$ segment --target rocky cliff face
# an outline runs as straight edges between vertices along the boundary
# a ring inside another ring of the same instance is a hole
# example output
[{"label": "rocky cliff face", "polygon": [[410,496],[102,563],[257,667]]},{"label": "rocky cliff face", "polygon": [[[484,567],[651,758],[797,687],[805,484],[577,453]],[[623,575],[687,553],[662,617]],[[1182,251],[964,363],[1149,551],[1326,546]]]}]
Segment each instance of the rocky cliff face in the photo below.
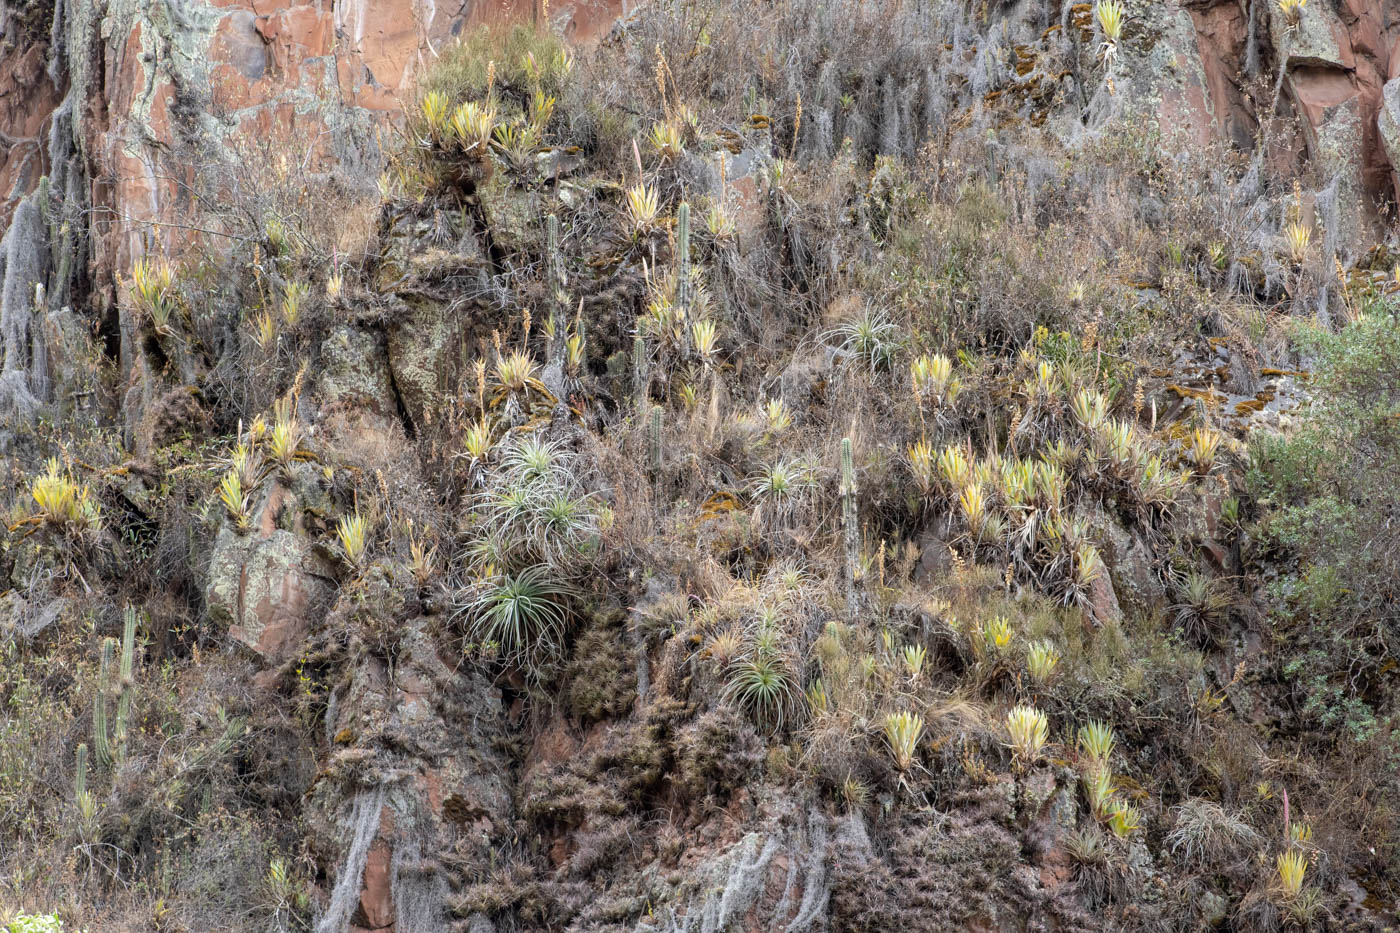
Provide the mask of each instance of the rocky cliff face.
[{"label": "rocky cliff face", "polygon": [[[117,287],[136,261],[151,251],[173,253],[209,228],[211,218],[201,205],[222,185],[257,183],[255,177],[238,178],[237,167],[258,154],[266,171],[279,159],[297,162],[303,171],[333,175],[349,190],[371,190],[383,164],[383,142],[413,94],[414,79],[443,45],[474,24],[549,18],[551,26],[578,43],[592,41],[609,28],[621,8],[606,0],[529,7],[485,2],[448,12],[430,3],[246,3],[36,2],[0,7],[0,174],[0,227],[13,227],[3,265],[6,372],[5,404],[31,411],[35,400],[47,402],[45,315],[76,304],[125,371],[139,368]],[[33,283],[52,280],[43,308],[34,306]],[[23,211],[26,201],[43,217]]]},{"label": "rocky cliff face", "polygon": [[[198,618],[237,662],[239,710],[296,706],[298,722],[265,727],[269,749],[240,759],[240,776],[294,827],[318,933],[520,929],[670,931],[890,929],[893,910],[908,929],[1168,929],[1178,908],[1203,927],[1227,922],[1225,886],[1254,884],[1254,830],[1212,844],[1228,870],[1167,897],[1164,833],[1131,840],[1115,863],[1082,834],[1077,751],[1009,775],[986,767],[1005,748],[950,689],[928,715],[961,741],[929,749],[927,775],[823,771],[820,795],[792,778],[823,750],[776,743],[718,697],[720,639],[694,594],[765,563],[805,580],[800,558],[833,529],[757,509],[740,522],[737,494],[691,481],[711,468],[748,496],[748,456],[767,436],[727,398],[708,354],[676,350],[675,398],[684,398],[684,430],[660,419],[674,393],[631,343],[661,266],[690,251],[661,229],[622,236],[615,166],[590,170],[576,146],[498,157],[417,198],[399,132],[418,111],[418,80],[453,42],[486,22],[538,22],[581,50],[604,41],[626,5],[610,0],[546,4],[253,0],[0,0],[0,450],[27,463],[63,424],[110,428],[113,459],[104,479],[131,539],[104,541],[95,587],[146,586],[177,606],[151,610],[167,631]],[[790,320],[746,334],[768,398],[789,396],[800,420],[844,404],[820,430],[836,436],[875,406],[816,345],[860,267],[890,245],[911,162],[939,139],[938,178],[958,176],[970,192],[1020,177],[1012,202],[1031,228],[1068,228],[1055,168],[1144,127],[1171,152],[1223,152],[1244,167],[1235,193],[1260,209],[1238,220],[1237,254],[1149,260],[1120,245],[1111,302],[1077,284],[1036,298],[1077,312],[1097,300],[1210,332],[1209,289],[1327,312],[1339,299],[1278,256],[1276,201],[1259,176],[1298,178],[1298,216],[1321,231],[1308,269],[1349,268],[1387,238],[1400,190],[1400,16],[1386,0],[1312,0],[1294,24],[1266,0],[1131,0],[1107,77],[1092,6],[1014,1],[917,19],[929,32],[898,37],[930,61],[890,59],[818,76],[781,121],[757,110],[705,137],[728,161],[660,158],[663,198],[712,196],[733,211],[698,233],[726,284],[712,299],[727,308],[799,304],[812,335],[774,364]],[[571,297],[549,324],[591,344],[565,377],[564,333],[552,329],[540,379],[490,375],[505,433],[534,431],[581,462],[624,542],[589,565],[595,584],[553,694],[516,670],[466,662],[459,616],[422,566],[459,574],[468,520],[439,503],[441,487],[466,475],[460,513],[488,494],[483,464],[437,441],[461,438],[472,403],[487,422],[485,350],[520,328],[524,347],[567,288]],[[1242,576],[1239,533],[1221,517],[1238,490],[1207,466],[1169,510],[1104,494],[1078,531],[1102,552],[1103,572],[1053,602],[1083,608],[1083,635],[1173,611],[1176,548],[1213,578]],[[1119,408],[1187,461],[1187,420],[1208,409],[1239,434],[1286,419],[1308,376],[1212,330],[1210,341],[1117,378]],[[957,627],[943,597],[879,607],[956,677],[985,665],[986,692],[999,699],[1024,690],[1022,676]],[[266,468],[225,517],[212,491],[178,478],[235,462],[199,446],[215,434],[273,450],[264,419],[277,397],[306,443]],[[697,138],[661,47],[701,60],[718,37],[694,23],[614,41],[598,67],[655,71],[662,113]],[[1010,452],[1023,419],[1069,424],[1066,406],[1026,401],[1010,349],[980,412],[917,416],[923,430],[974,424]],[[914,586],[955,578],[980,552],[955,550],[953,509],[918,514],[899,562]],[[1172,668],[1151,715],[1189,696],[1194,737],[1234,683],[1223,653]],[[47,618],[51,580],[73,580],[47,551],[7,552],[15,619]],[[628,507],[685,489],[673,515],[646,518],[648,535],[672,521],[703,557],[670,560],[631,546]],[[333,516],[358,510],[362,494],[384,504],[385,553],[349,572]],[[132,278],[163,257],[179,258],[187,298],[170,325],[139,304]],[[1344,868],[1326,867],[1337,916],[1360,927],[1382,912]],[[951,601],[1037,588],[1009,558],[978,583],[938,584]],[[834,666],[836,611],[826,604],[798,609],[801,642]],[[569,114],[571,133],[595,141],[635,103],[611,88],[596,108]],[[861,499],[877,535],[902,534],[903,488]],[[1082,344],[1098,378],[1097,329],[1051,337],[1029,312],[1016,339]],[[1231,695],[1238,717],[1214,741],[1229,747],[1275,716]],[[1229,758],[1191,791],[1237,794],[1252,771]],[[918,299],[951,315],[983,313],[942,281]],[[571,278],[540,218],[556,211],[582,217],[566,236]],[[286,304],[299,275],[315,283],[316,316],[297,325]],[[280,307],[287,341],[263,338],[242,311]],[[1023,176],[1006,138],[1025,130],[1047,141]],[[1059,710],[1122,709],[1123,695],[1084,690]],[[1259,897],[1229,917],[1265,930],[1284,922]],[[1133,216],[1147,231],[1177,214],[1159,190]],[[994,217],[1001,204],[947,214],[949,237]],[[769,54],[759,67],[767,94],[799,67]],[[728,77],[722,64],[690,82],[697,99],[719,96]],[[130,831],[131,870],[154,872],[161,856]],[[786,189],[779,157],[827,172]],[[661,452],[730,431],[703,459]],[[1041,241],[1007,280],[1061,257]],[[1106,214],[1109,185],[1086,185],[1085,215]],[[424,557],[421,529],[438,528],[444,555]],[[839,207],[799,217],[798,200],[821,196]],[[117,568],[126,559],[157,569],[129,582]],[[295,256],[314,256],[329,267],[294,271]],[[1238,637],[1251,662],[1260,649],[1255,631]],[[295,243],[319,211],[335,220]],[[1253,811],[1274,813],[1264,781]],[[977,338],[1010,344],[999,323]],[[224,309],[211,324],[189,307]],[[745,349],[724,370],[742,375]],[[981,231],[958,248],[985,249]]]},{"label": "rocky cliff face", "polygon": [[[608,30],[621,8],[606,0],[530,8],[485,4],[449,12],[429,3],[55,3],[33,1],[0,12],[0,195],[0,225],[17,217],[5,276],[7,404],[31,407],[28,395],[46,400],[45,328],[31,320],[78,301],[114,356],[133,366],[116,284],[149,249],[172,250],[202,227],[201,201],[255,151],[296,159],[311,171],[335,174],[348,188],[367,188],[381,170],[384,135],[413,94],[414,77],[464,28],[480,22],[546,16],[572,42],[590,42]],[[1265,0],[1127,5],[1130,25],[1145,40],[1118,102],[1152,110],[1164,131],[1204,142],[1219,138],[1246,152],[1261,146],[1275,162],[1311,166],[1335,216],[1329,232],[1337,248],[1353,258],[1376,240],[1400,190],[1395,154],[1400,150],[1400,17],[1381,0],[1309,3],[1295,26]],[[1009,9],[1006,21],[1037,19],[1089,34],[1091,8],[1083,4],[1056,11]],[[1278,99],[1262,114],[1240,92],[1251,81],[1273,81]],[[56,276],[43,310],[32,306],[37,257],[43,255],[45,277]],[[18,209],[26,198],[46,215],[42,234]],[[42,179],[47,179],[43,205],[33,201]]]}]

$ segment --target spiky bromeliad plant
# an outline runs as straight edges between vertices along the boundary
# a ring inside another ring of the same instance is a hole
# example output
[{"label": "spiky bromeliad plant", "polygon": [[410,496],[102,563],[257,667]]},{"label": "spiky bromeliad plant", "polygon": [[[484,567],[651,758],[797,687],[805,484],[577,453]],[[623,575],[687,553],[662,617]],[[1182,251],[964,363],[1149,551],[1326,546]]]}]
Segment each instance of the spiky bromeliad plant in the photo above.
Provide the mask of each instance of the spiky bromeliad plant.
[{"label": "spiky bromeliad plant", "polygon": [[1027,664],[1028,672],[1033,682],[1042,686],[1048,684],[1054,675],[1061,657],[1060,653],[1049,640],[1031,643],[1027,649]]},{"label": "spiky bromeliad plant", "polygon": [[12,532],[24,524],[49,526],[72,534],[97,531],[101,526],[101,515],[99,507],[88,486],[74,479],[70,473],[61,469],[57,460],[52,458],[47,462],[45,472],[31,479],[29,490],[34,506],[33,514],[11,527]]},{"label": "spiky bromeliad plant", "polygon": [[759,516],[780,525],[790,520],[813,485],[810,468],[800,460],[784,459],[763,468],[749,481],[748,490],[755,502]]},{"label": "spiky bromeliad plant", "polygon": [[1018,705],[1008,712],[1006,719],[1006,727],[1009,739],[1009,745],[1017,762],[1024,767],[1028,767],[1038,762],[1048,738],[1048,721],[1045,713],[1030,706]]},{"label": "spiky bromeliad plant", "polygon": [[463,624],[467,639],[480,655],[519,665],[530,676],[539,676],[557,659],[576,592],[571,578],[599,522],[590,497],[582,493],[573,470],[574,455],[536,435],[523,435],[501,445],[498,469],[482,472],[482,490],[473,512],[476,528],[462,556],[469,581],[461,592],[456,619]]},{"label": "spiky bromeliad plant", "polygon": [[156,333],[167,336],[170,332],[170,320],[176,304],[173,286],[173,271],[168,261],[163,258],[137,260],[133,268],[132,279],[129,291],[134,304],[149,318]]},{"label": "spiky bromeliad plant", "polygon": [[627,218],[634,236],[640,237],[650,233],[658,226],[660,215],[660,201],[657,189],[644,183],[640,183],[626,191]]},{"label": "spiky bromeliad plant", "polygon": [[1091,721],[1080,727],[1078,734],[1078,742],[1080,751],[1090,762],[1098,764],[1107,764],[1115,745],[1114,731],[1109,724],[1099,721]]},{"label": "spiky bromeliad plant", "polygon": [[1290,29],[1295,29],[1299,26],[1307,0],[1277,0],[1277,5],[1284,18],[1286,26]]},{"label": "spiky bromeliad plant", "polygon": [[368,522],[357,512],[351,515],[342,516],[337,525],[337,537],[343,556],[352,567],[361,568],[368,549]]},{"label": "spiky bromeliad plant", "polygon": [[831,334],[838,342],[840,352],[850,363],[864,366],[872,374],[889,369],[896,354],[902,345],[898,326],[891,322],[885,311],[867,307],[860,314],[836,327]]},{"label": "spiky bromeliad plant", "polygon": [[528,672],[535,673],[556,658],[562,646],[568,614],[566,606],[575,594],[569,585],[554,578],[546,565],[535,565],[516,572],[494,574],[480,581],[463,607],[469,639],[484,650],[488,649],[504,660],[515,663]]},{"label": "spiky bromeliad plant", "polygon": [[1099,48],[1099,57],[1103,64],[1111,93],[1113,89],[1112,78],[1118,59],[1124,20],[1124,5],[1118,0],[1099,0],[1094,9],[1095,17],[1100,28],[1103,39]]},{"label": "spiky bromeliad plant", "polygon": [[792,715],[801,693],[785,662],[775,651],[755,650],[731,665],[724,692],[725,698],[737,704],[759,724],[778,731]]},{"label": "spiky bromeliad plant", "polygon": [[883,731],[896,767],[901,773],[906,772],[913,766],[917,753],[917,746],[923,734],[924,724],[921,716],[905,711],[887,714],[884,722]]}]

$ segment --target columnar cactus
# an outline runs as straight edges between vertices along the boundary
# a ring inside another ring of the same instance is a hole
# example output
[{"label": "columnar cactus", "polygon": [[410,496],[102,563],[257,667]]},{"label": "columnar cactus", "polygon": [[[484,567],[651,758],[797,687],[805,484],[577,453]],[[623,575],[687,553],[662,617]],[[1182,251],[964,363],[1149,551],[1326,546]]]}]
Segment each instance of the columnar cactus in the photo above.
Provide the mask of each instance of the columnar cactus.
[{"label": "columnar cactus", "polygon": [[87,791],[87,766],[88,748],[85,743],[80,743],[76,752],[76,766],[74,783],[75,793],[75,799],[81,802]]},{"label": "columnar cactus", "polygon": [[847,598],[848,608],[854,611],[856,600],[856,586],[858,578],[859,550],[859,532],[856,505],[856,488],[851,439],[847,437],[841,440],[841,481],[840,492],[842,507],[842,523],[846,556]]},{"label": "columnar cactus", "polygon": [[114,639],[105,639],[102,646],[99,689],[94,704],[93,728],[97,758],[100,765],[105,768],[124,763],[126,759],[130,710],[134,689],[133,669],[135,634],[137,615],[133,607],[128,606],[124,613],[124,626],[118,674],[118,699],[111,737],[108,736],[107,696],[111,689],[111,674],[117,646]]},{"label": "columnar cactus", "polygon": [[660,405],[653,405],[650,413],[649,440],[651,471],[654,479],[660,475],[663,463],[662,429],[663,425],[663,411]]},{"label": "columnar cactus", "polygon": [[635,401],[636,407],[639,414],[646,406],[649,396],[649,380],[645,340],[640,335],[634,338],[632,355]]}]

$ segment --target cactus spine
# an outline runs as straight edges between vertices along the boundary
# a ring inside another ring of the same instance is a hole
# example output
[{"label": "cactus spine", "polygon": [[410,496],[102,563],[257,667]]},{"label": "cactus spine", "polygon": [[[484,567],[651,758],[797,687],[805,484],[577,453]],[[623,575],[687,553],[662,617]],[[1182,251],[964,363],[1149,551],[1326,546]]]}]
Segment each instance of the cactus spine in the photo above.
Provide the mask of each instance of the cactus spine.
[{"label": "cactus spine", "polygon": [[662,431],[663,425],[663,411],[660,405],[653,405],[651,409],[649,431],[651,472],[654,478],[659,477],[663,463]]},{"label": "cactus spine", "polygon": [[126,760],[130,710],[134,688],[133,670],[135,634],[137,615],[133,607],[128,606],[124,613],[124,626],[118,672],[118,699],[111,737],[108,736],[107,695],[111,691],[112,669],[117,647],[115,640],[110,638],[104,640],[102,647],[99,688],[94,705],[94,737],[98,762],[104,768],[123,764]]},{"label": "cactus spine", "polygon": [[859,548],[859,530],[857,525],[856,488],[851,438],[847,437],[841,441],[841,481],[840,492],[842,508],[842,523],[846,555],[847,599],[848,610],[854,612],[857,600],[856,591],[858,576]]}]

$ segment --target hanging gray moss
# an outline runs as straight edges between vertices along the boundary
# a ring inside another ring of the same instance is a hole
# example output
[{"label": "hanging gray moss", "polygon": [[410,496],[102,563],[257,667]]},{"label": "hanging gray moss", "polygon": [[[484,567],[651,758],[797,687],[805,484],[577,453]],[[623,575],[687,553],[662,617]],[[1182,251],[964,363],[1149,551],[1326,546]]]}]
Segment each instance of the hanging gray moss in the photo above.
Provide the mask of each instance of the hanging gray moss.
[{"label": "hanging gray moss", "polygon": [[26,419],[32,418],[48,393],[48,375],[41,329],[35,326],[35,287],[44,285],[49,246],[40,200],[47,188],[42,185],[39,190],[22,200],[15,212],[9,229],[0,241],[0,335],[4,348],[3,364],[0,368],[0,411]]}]

